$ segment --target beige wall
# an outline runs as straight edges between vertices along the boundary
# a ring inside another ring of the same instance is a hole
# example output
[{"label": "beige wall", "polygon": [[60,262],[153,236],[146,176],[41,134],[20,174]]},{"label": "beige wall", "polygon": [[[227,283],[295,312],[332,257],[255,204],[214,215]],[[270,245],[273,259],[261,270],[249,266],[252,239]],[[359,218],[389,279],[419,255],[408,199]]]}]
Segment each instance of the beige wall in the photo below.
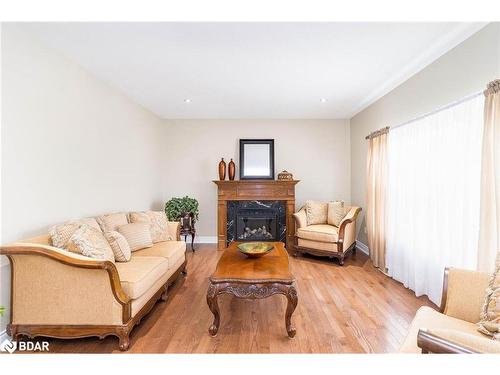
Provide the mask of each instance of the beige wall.
[{"label": "beige wall", "polygon": [[[359,205],[364,208],[366,191],[365,186],[367,143],[364,136],[377,129],[387,126],[393,126],[412,119],[447,104],[484,89],[489,81],[500,77],[500,27],[499,23],[490,24],[443,56],[351,119],[351,197],[353,204]],[[361,228],[357,238],[367,245],[364,216],[363,214]]]},{"label": "beige wall", "polygon": [[[115,90],[107,86],[72,62],[43,46],[20,30],[18,26],[2,24],[2,135],[1,160],[2,190],[1,215],[2,219],[1,244],[45,233],[50,225],[72,218],[123,210],[147,209],[153,206],[162,207],[159,131],[162,121]],[[0,276],[0,305],[9,306],[9,274],[5,259],[1,259]],[[8,320],[7,316],[2,319],[1,332]]]},{"label": "beige wall", "polygon": [[216,185],[211,182],[218,178],[218,164],[222,156],[228,162],[232,157],[239,168],[239,138],[275,138],[275,173],[285,169],[293,173],[295,179],[302,180],[296,187],[297,207],[303,204],[306,199],[327,200],[340,199],[350,202],[350,183],[349,122],[345,120],[167,120],[163,135],[164,152],[163,167],[165,200],[175,196],[189,195],[198,199],[200,203],[200,219],[197,228],[199,236],[216,236]]}]

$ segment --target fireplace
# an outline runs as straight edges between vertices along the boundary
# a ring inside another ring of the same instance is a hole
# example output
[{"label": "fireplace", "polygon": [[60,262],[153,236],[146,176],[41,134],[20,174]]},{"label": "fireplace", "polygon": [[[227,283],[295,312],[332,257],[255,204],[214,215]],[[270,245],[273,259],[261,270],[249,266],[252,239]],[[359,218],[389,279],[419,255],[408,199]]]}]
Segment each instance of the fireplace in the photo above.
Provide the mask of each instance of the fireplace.
[{"label": "fireplace", "polygon": [[277,200],[271,201],[249,200],[243,200],[239,201],[227,201],[227,245],[232,241],[286,241],[286,202]]},{"label": "fireplace", "polygon": [[[227,180],[219,181],[214,181],[217,186],[217,233],[218,249],[222,250],[226,248],[230,242],[236,240],[236,229],[238,222],[236,215],[236,210],[241,209],[240,216],[246,216],[246,225],[242,217],[238,227],[250,228],[250,231],[261,228],[261,235],[265,226],[267,231],[278,241],[286,242],[286,247],[292,249],[294,244],[295,224],[292,216],[295,211],[295,185],[300,181],[296,180]],[[274,210],[273,215],[267,210]]]}]

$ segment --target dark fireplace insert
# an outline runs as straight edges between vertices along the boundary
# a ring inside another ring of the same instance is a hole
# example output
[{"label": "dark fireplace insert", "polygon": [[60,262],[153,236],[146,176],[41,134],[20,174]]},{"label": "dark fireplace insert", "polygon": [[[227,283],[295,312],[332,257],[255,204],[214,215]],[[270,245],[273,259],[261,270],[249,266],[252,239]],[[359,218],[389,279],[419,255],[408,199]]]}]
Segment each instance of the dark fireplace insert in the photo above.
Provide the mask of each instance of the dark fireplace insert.
[{"label": "dark fireplace insert", "polygon": [[227,212],[227,245],[232,241],[285,241],[285,235],[286,231],[285,220],[286,209],[285,202],[281,201],[268,201],[246,200],[244,201],[228,201]]}]

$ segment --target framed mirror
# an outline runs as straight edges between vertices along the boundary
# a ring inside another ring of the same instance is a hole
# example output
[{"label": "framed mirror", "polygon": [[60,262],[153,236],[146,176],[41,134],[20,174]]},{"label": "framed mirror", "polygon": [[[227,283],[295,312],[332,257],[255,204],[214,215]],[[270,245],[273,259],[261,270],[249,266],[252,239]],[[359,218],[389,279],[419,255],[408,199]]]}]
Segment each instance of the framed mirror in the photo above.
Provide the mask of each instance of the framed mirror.
[{"label": "framed mirror", "polygon": [[265,179],[274,180],[274,139],[240,139],[240,180],[251,179]]}]

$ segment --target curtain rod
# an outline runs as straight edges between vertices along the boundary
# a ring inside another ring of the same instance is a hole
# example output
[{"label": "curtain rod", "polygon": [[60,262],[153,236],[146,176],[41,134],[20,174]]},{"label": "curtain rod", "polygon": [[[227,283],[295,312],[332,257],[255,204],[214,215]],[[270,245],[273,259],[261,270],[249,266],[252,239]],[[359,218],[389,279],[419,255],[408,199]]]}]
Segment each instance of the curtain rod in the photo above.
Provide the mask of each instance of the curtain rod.
[{"label": "curtain rod", "polygon": [[484,91],[480,91],[456,101],[450,103],[444,106],[438,108],[432,111],[422,115],[410,120],[394,126],[382,128],[382,129],[375,131],[366,136],[365,139],[369,139],[377,136],[389,131],[409,124],[440,112],[453,107],[469,100],[471,100],[481,95],[484,95]]}]

